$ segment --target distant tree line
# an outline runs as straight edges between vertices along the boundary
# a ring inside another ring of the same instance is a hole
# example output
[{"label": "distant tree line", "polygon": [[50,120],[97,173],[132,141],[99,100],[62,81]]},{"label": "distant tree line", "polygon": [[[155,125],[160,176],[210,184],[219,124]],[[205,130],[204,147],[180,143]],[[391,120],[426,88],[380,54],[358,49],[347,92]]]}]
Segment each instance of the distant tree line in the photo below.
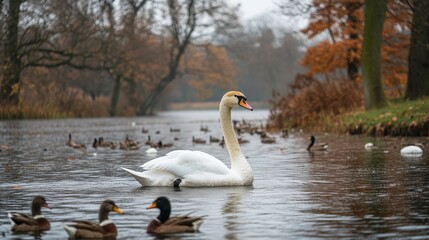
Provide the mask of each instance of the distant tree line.
[{"label": "distant tree line", "polygon": [[265,101],[270,98],[273,89],[288,91],[290,83],[302,68],[296,61],[303,55],[299,49],[303,44],[297,37],[281,26],[272,24],[271,19],[256,19],[242,26],[237,15],[238,6],[231,6],[224,0],[66,0],[62,1],[48,0],[0,0],[0,7],[0,115],[7,115],[11,112],[31,111],[36,112],[56,112],[65,116],[145,115],[152,114],[154,110],[169,101],[195,101],[208,100],[217,101],[226,89],[240,89],[256,101]]},{"label": "distant tree line", "polygon": [[[30,98],[30,102],[41,101],[40,105],[52,104],[67,96],[63,101],[72,102],[78,96],[89,96],[94,101],[99,98],[109,96],[108,103],[108,112],[113,116],[127,108],[128,114],[137,115],[151,114],[162,94],[173,80],[186,75],[211,76],[201,77],[202,81],[216,81],[223,79],[219,86],[225,88],[231,84],[234,73],[225,52],[216,43],[216,38],[234,28],[238,25],[235,7],[231,7],[222,0],[208,1],[180,0],[66,0],[62,1],[48,0],[1,0],[0,5],[0,34],[1,44],[0,48],[1,60],[0,101],[3,106],[20,106],[20,102]],[[185,55],[194,63],[190,65],[182,63]],[[61,94],[55,101],[53,92]],[[121,100],[122,109],[118,109],[118,104]],[[66,108],[67,104],[64,104],[58,108]]]}]

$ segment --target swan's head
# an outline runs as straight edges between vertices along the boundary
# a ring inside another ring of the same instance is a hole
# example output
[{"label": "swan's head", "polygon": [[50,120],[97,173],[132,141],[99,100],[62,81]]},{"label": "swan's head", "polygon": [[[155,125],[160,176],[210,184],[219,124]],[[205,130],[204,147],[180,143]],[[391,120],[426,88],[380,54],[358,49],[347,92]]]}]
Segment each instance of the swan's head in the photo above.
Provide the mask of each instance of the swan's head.
[{"label": "swan's head", "polygon": [[221,100],[221,104],[225,104],[224,105],[232,108],[233,107],[237,106],[237,105],[246,109],[253,111],[253,108],[247,103],[247,99],[244,94],[238,91],[230,91],[226,93],[225,94]]}]

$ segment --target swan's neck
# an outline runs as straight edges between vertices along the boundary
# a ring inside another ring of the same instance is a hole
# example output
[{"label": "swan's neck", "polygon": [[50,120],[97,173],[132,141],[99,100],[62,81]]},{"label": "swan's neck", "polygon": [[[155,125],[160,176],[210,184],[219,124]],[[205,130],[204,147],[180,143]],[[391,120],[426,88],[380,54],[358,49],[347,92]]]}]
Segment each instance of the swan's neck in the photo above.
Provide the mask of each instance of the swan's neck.
[{"label": "swan's neck", "polygon": [[242,153],[237,139],[235,133],[232,123],[231,116],[231,107],[226,106],[221,103],[220,106],[220,123],[222,131],[224,135],[225,144],[230,156],[231,164],[231,170],[236,173],[239,177],[244,178],[243,181],[251,181],[250,185],[253,180],[253,175],[252,170],[245,157]]}]

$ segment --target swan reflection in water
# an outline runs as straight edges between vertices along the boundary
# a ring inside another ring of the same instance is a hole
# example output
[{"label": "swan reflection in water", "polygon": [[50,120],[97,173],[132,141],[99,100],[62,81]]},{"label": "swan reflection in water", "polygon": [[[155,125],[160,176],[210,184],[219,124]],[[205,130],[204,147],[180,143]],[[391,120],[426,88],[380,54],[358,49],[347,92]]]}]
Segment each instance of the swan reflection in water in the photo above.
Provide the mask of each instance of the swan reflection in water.
[{"label": "swan reflection in water", "polygon": [[240,226],[240,216],[244,211],[240,208],[242,197],[252,188],[246,188],[236,192],[231,192],[227,194],[227,198],[225,204],[222,208],[222,214],[225,218],[224,226],[226,230],[225,239],[232,240],[239,239],[236,235],[238,226]]}]

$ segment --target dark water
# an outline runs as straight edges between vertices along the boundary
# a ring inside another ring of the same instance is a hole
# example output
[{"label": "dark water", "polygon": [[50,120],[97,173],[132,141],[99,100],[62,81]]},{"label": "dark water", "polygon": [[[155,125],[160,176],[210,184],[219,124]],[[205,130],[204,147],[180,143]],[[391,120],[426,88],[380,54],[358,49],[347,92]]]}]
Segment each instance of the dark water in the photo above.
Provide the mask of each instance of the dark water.
[{"label": "dark water", "polygon": [[[140,165],[154,157],[145,154],[146,146],[137,151],[109,150],[94,150],[91,146],[85,154],[65,146],[68,133],[72,133],[74,139],[90,145],[94,137],[100,137],[117,142],[123,140],[126,134],[143,143],[150,134],[153,140],[174,143],[174,148],[160,150],[158,156],[174,149],[198,149],[211,154],[225,161],[229,166],[229,157],[225,149],[216,144],[192,145],[192,136],[209,140],[209,135],[220,136],[217,111],[165,112],[156,117],[140,118],[48,120],[38,121],[0,121],[0,239],[34,239],[33,236],[11,234],[7,211],[30,211],[31,198],[37,194],[44,195],[53,209],[43,209],[43,213],[51,222],[51,230],[42,235],[41,239],[66,239],[67,236],[60,223],[76,219],[97,220],[99,204],[105,199],[112,199],[124,211],[125,215],[109,214],[119,229],[118,239],[150,239],[155,237],[145,234],[147,223],[158,214],[158,210],[146,210],[147,206],[157,197],[163,195],[169,197],[172,202],[173,214],[185,214],[193,211],[195,215],[208,215],[199,233],[173,235],[165,239],[290,239],[299,238],[352,239],[361,238],[372,239],[383,238],[429,239],[429,169],[428,144],[425,145],[423,157],[411,159],[401,157],[399,153],[401,145],[406,142],[427,142],[427,138],[372,138],[316,134],[320,142],[329,142],[330,151],[309,153],[305,149],[308,143],[309,133],[291,133],[287,139],[277,136],[277,144],[261,144],[258,135],[242,135],[251,142],[241,146],[253,169],[255,178],[253,187],[183,188],[179,191],[163,187],[144,188],[124,171],[120,170],[121,166],[137,170]],[[258,125],[268,116],[267,111],[238,111],[233,113],[233,118],[240,120],[244,118]],[[364,150],[364,144],[369,141],[373,142],[379,147],[371,151]],[[199,130],[201,125],[208,126],[211,132],[205,134]],[[177,133],[169,133],[170,127],[182,129]],[[140,132],[143,126],[150,131],[147,135]]]}]

